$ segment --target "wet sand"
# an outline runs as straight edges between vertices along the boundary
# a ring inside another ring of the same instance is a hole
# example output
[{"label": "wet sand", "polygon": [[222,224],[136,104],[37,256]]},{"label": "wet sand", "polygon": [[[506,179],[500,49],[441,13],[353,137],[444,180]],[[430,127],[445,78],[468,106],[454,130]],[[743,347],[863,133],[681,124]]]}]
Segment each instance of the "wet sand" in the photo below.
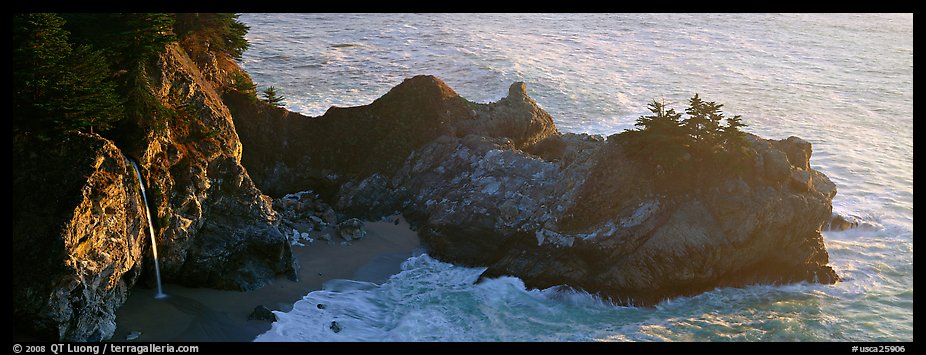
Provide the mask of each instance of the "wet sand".
[{"label": "wet sand", "polygon": [[343,246],[340,242],[317,241],[311,245],[293,247],[294,255],[300,264],[299,281],[293,281],[281,276],[260,289],[246,292],[184,287],[172,284],[164,284],[164,292],[170,296],[164,299],[154,299],[155,290],[144,288],[140,285],[134,289],[126,302],[117,312],[117,326],[112,341],[126,341],[126,336],[133,331],[142,332],[137,341],[250,341],[271,327],[269,321],[247,320],[256,306],[263,305],[272,310],[289,311],[294,303],[311,291],[322,289],[324,282],[334,279],[349,279],[381,283],[400,271],[400,264],[409,257],[420,252],[418,235],[410,229],[403,217],[397,226],[392,222],[396,217],[390,217],[388,221],[366,222],[367,237]]}]

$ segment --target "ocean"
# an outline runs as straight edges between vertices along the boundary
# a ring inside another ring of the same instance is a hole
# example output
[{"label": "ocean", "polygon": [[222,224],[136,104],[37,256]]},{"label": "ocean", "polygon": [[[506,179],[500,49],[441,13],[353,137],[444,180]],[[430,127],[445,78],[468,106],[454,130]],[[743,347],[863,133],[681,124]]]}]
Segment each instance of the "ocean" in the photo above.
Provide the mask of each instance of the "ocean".
[{"label": "ocean", "polygon": [[[832,266],[845,280],[834,285],[800,284],[717,289],[700,295],[672,299],[649,308],[615,306],[580,291],[526,289],[520,279],[508,277],[472,284],[483,269],[458,267],[421,255],[405,260],[401,272],[382,284],[345,280],[330,282],[325,289],[310,293],[255,340],[259,341],[913,341],[913,14],[243,14],[240,19],[251,27],[242,63],[260,89],[273,85],[280,90],[288,109],[316,117],[331,107],[369,104],[406,78],[421,74],[435,74],[469,101],[490,102],[504,97],[511,82],[524,81],[529,95],[551,114],[560,131],[608,135],[630,128],[654,98],[682,111],[693,94],[724,104],[724,112],[743,116],[747,131],[775,140],[797,135],[813,144],[812,167],[827,174],[839,188],[833,203],[835,213],[857,216],[864,222],[861,228],[823,234]],[[339,323],[339,333],[331,330],[331,321]]]}]

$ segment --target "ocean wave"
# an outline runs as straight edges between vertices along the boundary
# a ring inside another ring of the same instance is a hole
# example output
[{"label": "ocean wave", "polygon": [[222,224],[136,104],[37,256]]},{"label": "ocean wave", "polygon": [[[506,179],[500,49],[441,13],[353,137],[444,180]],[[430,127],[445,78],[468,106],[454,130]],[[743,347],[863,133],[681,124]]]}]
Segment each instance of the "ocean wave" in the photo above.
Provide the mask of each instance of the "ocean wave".
[{"label": "ocean wave", "polygon": [[[512,81],[525,81],[530,95],[552,115],[560,131],[609,135],[631,127],[652,99],[663,98],[680,112],[694,93],[724,104],[726,113],[743,115],[749,132],[776,139],[797,135],[814,144],[813,167],[827,174],[838,187],[833,209],[838,213],[860,216],[867,226],[843,232],[823,232],[832,265],[845,281],[830,286],[802,284],[714,290],[694,297],[668,300],[651,309],[615,307],[590,295],[565,289],[525,290],[518,279],[505,278],[472,285],[480,270],[455,267],[427,258],[409,259],[408,268],[381,286],[351,290],[334,288],[311,293],[258,340],[835,340],[912,340],[913,154],[912,15],[871,15],[821,14],[806,15],[718,14],[705,18],[684,14],[487,14],[473,15],[353,14],[243,14],[241,19],[250,26],[251,46],[241,60],[259,88],[274,85],[287,97],[286,108],[317,117],[330,107],[369,104],[405,78],[419,74],[436,74],[467,99],[479,102],[495,101],[504,95]],[[341,323],[341,332],[332,332],[331,321]],[[316,304],[326,302],[331,306],[320,311]],[[675,26],[687,22],[698,26]]]}]

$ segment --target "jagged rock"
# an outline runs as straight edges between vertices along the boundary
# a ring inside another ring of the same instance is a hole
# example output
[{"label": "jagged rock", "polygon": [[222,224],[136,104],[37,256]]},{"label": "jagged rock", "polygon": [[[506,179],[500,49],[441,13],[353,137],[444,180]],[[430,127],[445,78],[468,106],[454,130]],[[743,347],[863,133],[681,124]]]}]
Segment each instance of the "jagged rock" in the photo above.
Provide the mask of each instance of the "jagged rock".
[{"label": "jagged rock", "polygon": [[271,310],[266,307],[262,305],[257,305],[248,317],[249,320],[253,320],[273,322],[277,320],[276,316]]},{"label": "jagged rock", "polygon": [[330,242],[332,241],[332,237],[330,233],[322,233],[318,235],[317,238],[325,241]]},{"label": "jagged rock", "polygon": [[812,154],[812,144],[798,137],[792,136],[784,140],[777,142],[779,147],[786,155],[790,163],[794,166],[802,170],[810,170],[809,160]]},{"label": "jagged rock", "polygon": [[335,333],[339,333],[342,329],[340,325],[336,321],[332,321],[329,326],[330,329]]},{"label": "jagged rock", "polygon": [[[242,146],[238,139],[230,113],[217,92],[221,88],[203,77],[201,68],[189,58],[184,48],[177,44],[169,44],[157,62],[157,74],[151,84],[154,95],[168,107],[186,107],[187,114],[170,118],[164,123],[166,128],[137,140],[143,145],[127,142],[127,150],[138,157],[151,188],[152,214],[156,219],[161,272],[163,280],[190,286],[246,290],[259,288],[277,275],[293,275],[296,268],[287,236],[277,229],[278,218],[272,207],[272,201],[258,190],[241,164]],[[236,67],[226,55],[218,59],[225,69],[211,71],[218,72]]]},{"label": "jagged rock", "polygon": [[[527,95],[523,83],[513,84],[506,98],[492,104],[475,104],[461,98],[434,77],[411,77],[369,106],[332,109],[317,119],[293,119],[293,113],[249,108],[234,97],[227,97],[245,145],[262,144],[261,152],[243,162],[252,171],[261,171],[258,183],[267,189],[285,191],[293,187],[323,189],[340,210],[376,219],[400,209],[411,225],[421,227],[419,233],[431,256],[465,265],[488,266],[484,277],[512,275],[522,278],[527,286],[541,288],[564,284],[605,295],[620,303],[651,304],[672,296],[687,295],[723,286],[739,286],[761,282],[835,282],[839,278],[828,265],[828,256],[819,230],[830,214],[835,185],[823,174],[810,168],[811,144],[796,137],[778,141],[746,136],[752,162],[727,175],[717,173],[685,190],[673,190],[664,176],[664,167],[651,167],[633,158],[634,144],[620,134],[607,137],[558,133],[550,118]],[[351,132],[351,139],[338,142],[324,136],[327,129]],[[389,141],[390,148],[365,143]],[[270,140],[289,142],[286,150]],[[286,172],[289,180],[282,182],[278,172]],[[319,173],[339,178],[324,180]],[[285,152],[300,151],[300,158]]]},{"label": "jagged rock", "polygon": [[115,329],[115,311],[126,299],[128,289],[134,285],[140,273],[143,260],[151,260],[144,205],[133,168],[112,142],[93,134],[73,134],[65,137],[52,149],[34,149],[40,145],[20,136],[14,141],[13,164],[13,190],[12,281],[14,322],[20,327],[32,330],[39,338],[69,341],[98,341],[111,338]]},{"label": "jagged rock", "polygon": [[364,238],[367,233],[363,226],[363,222],[356,218],[352,218],[338,224],[337,228],[337,232],[340,237],[346,241],[358,240]]},{"label": "jagged rock", "polygon": [[[234,117],[239,136],[248,148],[241,160],[263,192],[278,197],[290,192],[311,189],[319,192],[326,201],[336,201],[337,190],[346,182],[352,180],[357,184],[374,173],[390,177],[410,153],[444,135],[461,136],[468,134],[509,138],[515,147],[524,148],[557,132],[552,120],[524,91],[523,84],[513,84],[507,97],[495,103],[479,104],[463,99],[439,79],[433,76],[420,75],[408,79],[369,105],[348,108],[332,107],[323,116],[312,118],[252,101],[248,96],[234,92],[227,92],[224,98]],[[351,132],[351,134],[332,134],[332,132]],[[394,206],[383,204],[384,210]]]}]

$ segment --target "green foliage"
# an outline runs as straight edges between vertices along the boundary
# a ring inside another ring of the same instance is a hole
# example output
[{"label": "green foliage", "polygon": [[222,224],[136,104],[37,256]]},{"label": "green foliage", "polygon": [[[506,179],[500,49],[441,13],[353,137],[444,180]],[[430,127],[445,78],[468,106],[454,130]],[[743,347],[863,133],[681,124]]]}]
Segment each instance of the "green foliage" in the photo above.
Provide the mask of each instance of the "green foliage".
[{"label": "green foliage", "polygon": [[681,124],[680,120],[681,114],[679,114],[673,109],[666,110],[664,103],[654,100],[648,105],[648,109],[654,114],[649,116],[641,116],[634,125],[637,126],[651,134],[658,135],[681,135]]},{"label": "green foliage", "polygon": [[250,28],[237,20],[240,15],[231,13],[177,13],[173,31],[182,39],[197,36],[197,42],[204,44],[206,50],[219,51],[227,53],[235,59],[239,59],[249,45],[245,37]]},{"label": "green foliage", "polygon": [[105,53],[113,67],[119,70],[133,70],[138,62],[156,59],[158,55],[164,52],[166,44],[170,43],[176,40],[172,30],[174,21],[174,15],[167,13],[70,13],[61,15],[67,22],[66,28],[74,34],[72,39],[75,43],[86,44]]},{"label": "green foliage", "polygon": [[652,114],[638,118],[635,124],[638,129],[625,131],[622,135],[626,137],[628,151],[631,157],[650,162],[661,180],[681,189],[687,189],[711,176],[718,174],[738,173],[748,166],[747,161],[750,157],[746,135],[740,128],[747,126],[742,121],[741,116],[726,118],[721,110],[724,105],[702,100],[696,93],[689,101],[689,106],[685,111],[688,116],[684,119],[673,109],[667,109],[664,104],[654,100],[648,107]]},{"label": "green foliage", "polygon": [[[14,15],[13,38],[14,132],[28,131],[41,138],[67,131],[105,131],[126,119],[134,125],[159,131],[165,129],[171,114],[153,93],[148,75],[157,59],[166,49],[166,45],[179,39],[195,37],[205,50],[224,51],[238,59],[248,45],[245,36],[249,28],[237,20],[238,16],[230,13],[210,14],[133,13],[37,13]],[[236,90],[254,92],[253,84],[246,77],[236,81]]]},{"label": "green foliage", "polygon": [[650,154],[647,158],[659,165],[674,165],[682,163],[688,157],[687,147],[691,144],[680,120],[681,115],[673,109],[666,109],[665,104],[655,100],[647,106],[652,115],[639,117],[634,125],[640,128],[638,137],[642,146],[646,148],[639,151]]},{"label": "green foliage", "polygon": [[720,132],[720,123],[724,118],[721,109],[723,105],[715,102],[706,102],[700,99],[699,95],[695,94],[690,100],[689,108],[685,109],[689,117],[682,121],[682,125],[694,141],[701,146],[710,149],[718,142],[718,136]]},{"label": "green foliage", "polygon": [[14,131],[30,131],[40,135],[66,131],[81,131],[106,130],[123,115],[123,104],[116,92],[116,85],[111,81],[109,66],[103,52],[94,49],[87,45],[72,46],[69,41],[70,33],[64,29],[65,20],[55,14],[41,13],[14,15],[13,43]]},{"label": "green foliage", "polygon": [[126,109],[125,116],[129,121],[139,123],[141,127],[153,130],[160,133],[166,130],[168,120],[175,115],[173,111],[163,105],[163,104],[154,94],[153,89],[148,79],[148,68],[145,62],[139,62],[136,66],[129,74],[124,86],[124,94],[126,98]]},{"label": "green foliage", "polygon": [[282,107],[286,104],[282,101],[286,99],[285,97],[279,96],[274,86],[270,86],[263,91],[264,99],[271,105],[279,107]]},{"label": "green foliage", "polygon": [[239,73],[235,73],[233,79],[233,83],[232,87],[239,92],[247,94],[253,99],[256,99],[256,86],[251,79],[246,76]]}]

